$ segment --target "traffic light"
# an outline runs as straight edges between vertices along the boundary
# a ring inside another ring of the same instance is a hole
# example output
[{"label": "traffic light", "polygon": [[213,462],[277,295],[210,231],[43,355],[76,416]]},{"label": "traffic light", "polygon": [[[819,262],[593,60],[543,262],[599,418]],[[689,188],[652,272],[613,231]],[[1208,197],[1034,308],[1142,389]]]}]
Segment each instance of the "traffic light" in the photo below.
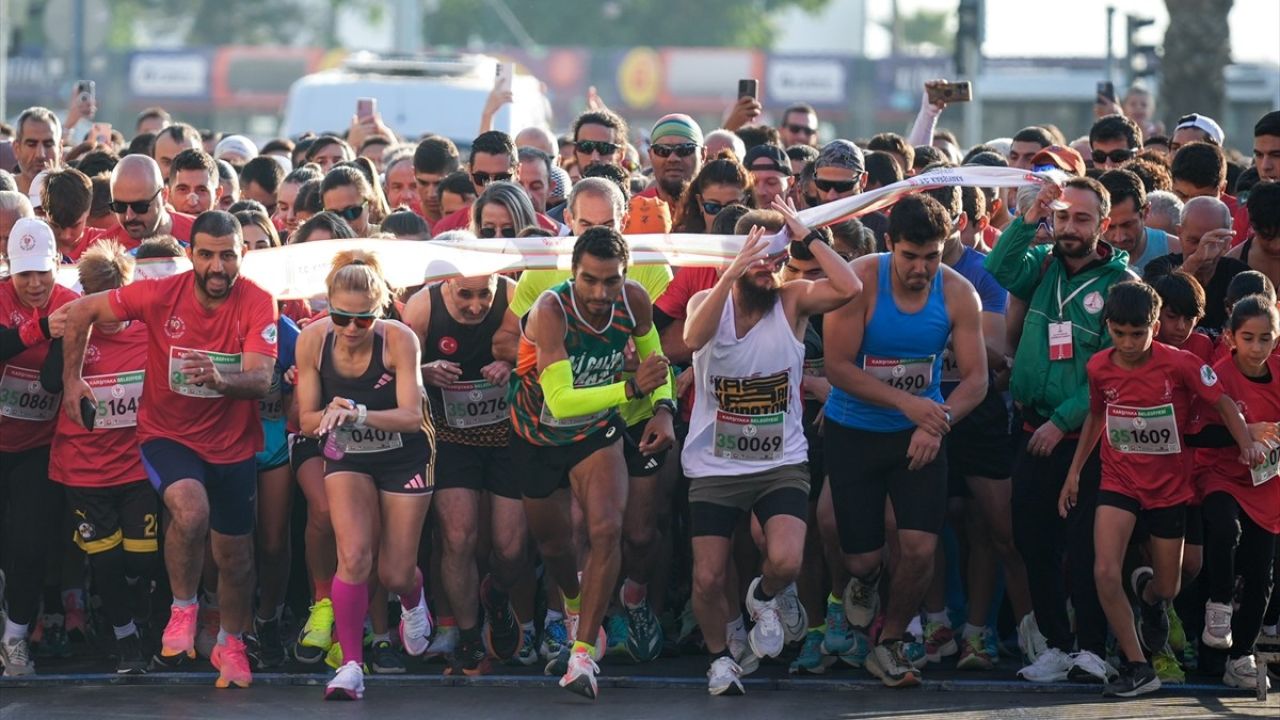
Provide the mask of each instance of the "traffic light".
[{"label": "traffic light", "polygon": [[1128,77],[1129,84],[1138,79],[1156,74],[1159,60],[1156,46],[1143,43],[1137,36],[1144,27],[1154,24],[1155,19],[1129,15],[1126,19],[1126,73]]}]

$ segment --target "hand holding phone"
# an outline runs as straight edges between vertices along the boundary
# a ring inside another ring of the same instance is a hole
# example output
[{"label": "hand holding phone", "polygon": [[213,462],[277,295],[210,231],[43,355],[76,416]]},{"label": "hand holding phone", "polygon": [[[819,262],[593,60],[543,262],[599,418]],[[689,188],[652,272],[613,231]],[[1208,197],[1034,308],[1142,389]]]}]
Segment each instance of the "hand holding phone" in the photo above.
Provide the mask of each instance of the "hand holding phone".
[{"label": "hand holding phone", "polygon": [[365,122],[373,119],[376,113],[376,100],[373,98],[366,97],[357,99],[357,111],[356,113],[358,122]]},{"label": "hand holding phone", "polygon": [[749,97],[758,101],[758,80],[753,78],[746,79],[740,79],[738,85],[738,98]]},{"label": "hand holding phone", "polygon": [[496,66],[494,89],[496,94],[512,92],[513,80],[515,68],[513,63],[501,62]]},{"label": "hand holding phone", "polygon": [[1116,103],[1117,99],[1114,82],[1108,81],[1099,81],[1097,84],[1097,96],[1100,100],[1104,100],[1110,103]]},{"label": "hand holding phone", "polygon": [[934,104],[948,104],[962,102],[968,102],[972,100],[972,89],[970,81],[948,82],[935,82],[925,84],[929,103]]},{"label": "hand holding phone", "polygon": [[92,431],[95,427],[97,408],[97,404],[85,397],[80,397],[80,410],[83,423],[86,429]]}]

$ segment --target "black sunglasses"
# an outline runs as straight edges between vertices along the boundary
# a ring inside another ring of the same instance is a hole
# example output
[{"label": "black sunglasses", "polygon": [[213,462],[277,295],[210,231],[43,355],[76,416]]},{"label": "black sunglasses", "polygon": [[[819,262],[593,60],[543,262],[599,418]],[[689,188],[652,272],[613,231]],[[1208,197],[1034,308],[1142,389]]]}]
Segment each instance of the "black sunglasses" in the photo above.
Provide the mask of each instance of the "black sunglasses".
[{"label": "black sunglasses", "polygon": [[659,157],[664,158],[670,157],[673,153],[682,158],[691,156],[700,147],[695,143],[683,143],[679,144],[655,144],[651,146],[651,151]]},{"label": "black sunglasses", "polygon": [[505,226],[500,229],[493,227],[482,227],[479,231],[479,237],[489,239],[496,238],[499,234],[505,238],[513,238],[517,235],[515,227]]},{"label": "black sunglasses", "polygon": [[704,200],[700,203],[703,211],[709,215],[716,215],[728,205],[733,203],[724,203]]},{"label": "black sunglasses", "polygon": [[816,134],[817,130],[804,125],[789,124],[785,127],[790,133],[797,134],[811,135]]},{"label": "black sunglasses", "polygon": [[376,313],[371,312],[361,313],[349,313],[334,309],[330,307],[330,318],[334,326],[339,327],[346,327],[354,321],[357,328],[363,329],[367,329],[372,326],[377,317]]},{"label": "black sunglasses", "polygon": [[579,141],[575,143],[577,151],[587,155],[598,153],[602,156],[608,156],[614,154],[618,149],[620,145],[604,141]]},{"label": "black sunglasses", "polygon": [[852,191],[857,185],[857,180],[838,181],[819,179],[815,178],[814,183],[816,188],[821,192],[834,191],[842,193]]},{"label": "black sunglasses", "polygon": [[514,176],[509,172],[492,174],[485,172],[472,172],[471,177],[474,184],[481,187],[486,186],[490,183],[496,181],[509,181]]},{"label": "black sunglasses", "polygon": [[161,191],[159,188],[148,200],[128,201],[119,201],[113,200],[109,206],[111,211],[117,214],[125,214],[127,210],[131,209],[135,215],[141,215],[147,213],[155,199]]},{"label": "black sunglasses", "polygon": [[362,203],[340,209],[328,211],[337,215],[349,223],[359,218],[364,213],[364,204]]},{"label": "black sunglasses", "polygon": [[1109,159],[1114,163],[1122,163],[1127,161],[1135,155],[1134,151],[1129,149],[1116,149],[1109,153],[1096,150],[1092,151],[1092,158],[1095,164],[1103,164]]}]

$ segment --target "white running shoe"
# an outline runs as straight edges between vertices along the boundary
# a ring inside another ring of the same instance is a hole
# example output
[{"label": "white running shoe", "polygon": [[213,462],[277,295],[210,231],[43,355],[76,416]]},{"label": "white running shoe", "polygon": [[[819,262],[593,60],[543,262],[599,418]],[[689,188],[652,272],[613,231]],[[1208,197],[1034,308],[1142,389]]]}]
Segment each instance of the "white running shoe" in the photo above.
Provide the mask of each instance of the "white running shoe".
[{"label": "white running shoe", "polygon": [[[1224,684],[1230,687],[1253,690],[1257,690],[1258,670],[1254,655],[1250,654],[1237,658],[1228,660],[1226,664],[1223,679]],[[1266,690],[1270,691],[1270,680],[1264,674],[1263,678],[1266,683]]]},{"label": "white running shoe", "polygon": [[400,626],[400,632],[402,644],[406,653],[415,657],[422,656],[430,646],[433,622],[424,596],[417,606],[407,611],[402,610]]},{"label": "white running shoe", "polygon": [[1072,657],[1056,648],[1050,647],[1044,652],[1031,664],[1018,671],[1018,676],[1028,681],[1040,683],[1062,682],[1066,680],[1069,672],[1073,665]]},{"label": "white running shoe", "polygon": [[364,690],[363,670],[357,662],[350,660],[337,669],[334,676],[326,686],[324,700],[357,700],[362,699]]},{"label": "white running shoe", "polygon": [[779,609],[779,614],[785,633],[785,643],[797,642],[804,639],[808,625],[808,617],[805,609],[798,598],[798,592],[795,583],[790,583],[775,599]]},{"label": "white running shoe", "polygon": [[761,581],[761,577],[756,577],[747,590],[746,605],[754,625],[748,633],[748,642],[753,652],[760,657],[777,657],[783,649],[785,632],[780,618],[778,598],[774,597],[767,602],[763,602],[755,598],[755,591]]},{"label": "white running shoe", "polygon": [[846,615],[850,625],[866,630],[874,621],[879,609],[879,584],[883,571],[881,567],[870,582],[864,582],[856,577],[851,577],[843,593],[843,602]]},{"label": "white running shoe", "polygon": [[596,676],[599,671],[599,667],[593,659],[585,652],[573,652],[570,657],[567,671],[559,682],[560,686],[590,699],[596,699],[598,691]]},{"label": "white running shoe", "polygon": [[727,657],[719,657],[712,663],[708,672],[708,692],[712,695],[744,695],[745,691],[741,682],[742,669],[731,659]]},{"label": "white running shoe", "polygon": [[1028,663],[1034,663],[1048,648],[1047,641],[1038,628],[1034,613],[1028,613],[1018,624],[1017,631],[1018,645]]},{"label": "white running shoe", "polygon": [[1070,656],[1072,663],[1072,668],[1068,675],[1073,675],[1078,679],[1087,680],[1091,678],[1103,683],[1109,682],[1118,676],[1118,670],[1094,653],[1085,649]]},{"label": "white running shoe", "polygon": [[734,660],[739,666],[741,676],[747,676],[758,670],[760,662],[759,658],[751,649],[745,627],[740,625],[735,629],[727,632],[727,645]]},{"label": "white running shoe", "polygon": [[1231,605],[1208,601],[1205,610],[1204,627],[1202,633],[1202,639],[1205,645],[1218,649],[1230,649],[1233,641],[1231,625],[1232,623],[1233,609]]}]

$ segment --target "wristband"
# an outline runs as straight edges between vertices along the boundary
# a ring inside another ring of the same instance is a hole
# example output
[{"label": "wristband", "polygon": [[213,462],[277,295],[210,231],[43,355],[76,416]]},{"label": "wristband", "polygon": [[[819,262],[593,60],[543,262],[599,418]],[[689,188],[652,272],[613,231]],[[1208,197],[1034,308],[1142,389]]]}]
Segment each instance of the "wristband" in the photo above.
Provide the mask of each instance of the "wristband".
[{"label": "wristband", "polygon": [[355,408],[357,412],[357,416],[355,424],[359,426],[364,426],[367,418],[368,410],[366,405],[362,404],[356,404]]},{"label": "wristband", "polygon": [[824,240],[824,236],[816,229],[812,230],[800,240],[801,244],[807,249],[814,241],[822,242]]},{"label": "wristband", "polygon": [[641,390],[634,376],[627,378],[626,385],[629,395],[629,399],[638,399],[644,395]]},{"label": "wristband", "polygon": [[655,413],[662,410],[669,412],[673,419],[675,418],[677,409],[674,401],[667,398],[661,398],[653,402],[653,409]]},{"label": "wristband", "polygon": [[47,320],[34,318],[19,325],[19,338],[23,345],[28,348],[39,344],[50,338],[49,337],[47,326]]}]

